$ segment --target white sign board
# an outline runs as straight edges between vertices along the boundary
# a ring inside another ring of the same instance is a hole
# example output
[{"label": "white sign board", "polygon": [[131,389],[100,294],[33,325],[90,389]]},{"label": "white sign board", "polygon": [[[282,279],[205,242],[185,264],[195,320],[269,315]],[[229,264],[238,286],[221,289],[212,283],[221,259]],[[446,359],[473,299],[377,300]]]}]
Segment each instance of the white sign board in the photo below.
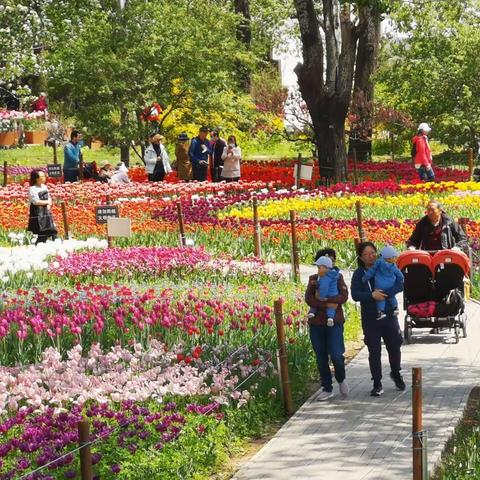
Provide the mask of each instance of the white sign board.
[{"label": "white sign board", "polygon": [[115,218],[109,217],[107,220],[107,235],[110,237],[127,237],[127,238],[131,237],[132,232],[131,231],[131,218]]},{"label": "white sign board", "polygon": [[[313,170],[313,166],[309,165],[301,165],[300,175],[300,179],[305,180],[311,180],[312,178]],[[297,174],[298,164],[294,164],[294,176],[295,180],[297,178]]]}]

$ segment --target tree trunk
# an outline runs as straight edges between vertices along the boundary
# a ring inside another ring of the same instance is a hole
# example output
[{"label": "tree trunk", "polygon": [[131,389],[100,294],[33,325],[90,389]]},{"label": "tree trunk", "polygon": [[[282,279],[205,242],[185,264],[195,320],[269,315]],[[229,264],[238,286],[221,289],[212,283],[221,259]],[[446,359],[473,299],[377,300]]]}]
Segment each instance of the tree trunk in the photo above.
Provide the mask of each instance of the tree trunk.
[{"label": "tree trunk", "polygon": [[[251,18],[249,6],[250,2],[249,0],[234,0],[234,11],[243,18],[241,20],[237,26],[236,35],[237,39],[244,45],[246,52],[251,50],[252,33],[251,30]],[[246,64],[238,60],[236,66],[241,84],[241,85],[247,92],[250,87],[251,73],[247,65]]]},{"label": "tree trunk", "polygon": [[122,144],[120,147],[120,161],[124,163],[126,167],[129,167],[130,153],[130,147],[127,143],[127,145]]},{"label": "tree trunk", "polygon": [[360,33],[358,43],[353,94],[354,99],[361,97],[363,104],[360,110],[362,117],[361,122],[362,128],[351,132],[349,144],[349,156],[353,155],[353,148],[355,148],[357,153],[357,159],[361,161],[368,161],[372,154],[373,113],[374,88],[373,75],[376,70],[379,45],[381,32],[380,25],[380,16],[373,11],[372,7],[364,7],[360,14],[364,27]]},{"label": "tree trunk", "polygon": [[[318,151],[319,165],[321,176],[330,180],[346,181],[346,154],[344,124],[350,104],[358,36],[357,28],[351,20],[351,13],[349,5],[343,4],[337,0],[323,0],[323,20],[320,24],[314,0],[294,0],[300,29],[303,58],[303,63],[297,65],[295,69],[301,94],[306,104],[311,117]],[[323,29],[325,41],[325,49],[319,27]]]}]

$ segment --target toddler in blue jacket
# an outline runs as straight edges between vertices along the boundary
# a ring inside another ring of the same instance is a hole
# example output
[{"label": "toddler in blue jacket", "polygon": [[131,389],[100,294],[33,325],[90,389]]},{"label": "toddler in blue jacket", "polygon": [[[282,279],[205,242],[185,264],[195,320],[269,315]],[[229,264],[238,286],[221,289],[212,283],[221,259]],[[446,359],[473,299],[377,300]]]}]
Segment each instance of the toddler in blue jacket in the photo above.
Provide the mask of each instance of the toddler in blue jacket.
[{"label": "toddler in blue jacket", "polygon": [[[367,270],[362,280],[366,282],[374,278],[374,288],[385,291],[393,287],[397,279],[401,279],[402,283],[404,278],[402,273],[396,265],[396,261],[398,257],[398,253],[394,247],[388,245],[381,250],[380,256],[372,267]],[[394,295],[381,300],[376,301],[378,314],[377,317],[377,321],[386,317],[385,309],[386,311],[387,301],[393,310],[394,315],[398,315],[398,303],[396,298]]]},{"label": "toddler in blue jacket", "polygon": [[[338,286],[339,270],[333,267],[332,260],[326,256],[320,256],[314,263],[318,268],[317,293],[318,300],[325,300],[328,298],[339,295]],[[326,307],[327,321],[327,326],[333,327],[336,307]],[[317,314],[318,308],[311,307],[308,313],[308,318],[313,318]]]}]

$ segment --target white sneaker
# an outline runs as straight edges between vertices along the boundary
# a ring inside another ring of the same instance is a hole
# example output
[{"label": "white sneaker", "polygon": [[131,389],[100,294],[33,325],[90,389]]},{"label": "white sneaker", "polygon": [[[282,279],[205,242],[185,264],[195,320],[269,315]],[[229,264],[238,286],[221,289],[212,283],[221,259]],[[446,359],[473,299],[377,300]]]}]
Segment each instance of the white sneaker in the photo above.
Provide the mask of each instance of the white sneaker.
[{"label": "white sneaker", "polygon": [[327,326],[329,327],[333,327],[334,325],[334,319],[332,318],[328,318],[327,321]]},{"label": "white sneaker", "polygon": [[315,317],[315,313],[311,312],[307,314],[307,319],[311,319]]},{"label": "white sneaker", "polygon": [[335,395],[332,390],[331,392],[330,392],[323,390],[322,391],[318,396],[316,400],[319,401],[325,401],[335,396]]},{"label": "white sneaker", "polygon": [[341,394],[346,397],[349,393],[349,387],[345,379],[343,382],[339,383],[339,389]]}]

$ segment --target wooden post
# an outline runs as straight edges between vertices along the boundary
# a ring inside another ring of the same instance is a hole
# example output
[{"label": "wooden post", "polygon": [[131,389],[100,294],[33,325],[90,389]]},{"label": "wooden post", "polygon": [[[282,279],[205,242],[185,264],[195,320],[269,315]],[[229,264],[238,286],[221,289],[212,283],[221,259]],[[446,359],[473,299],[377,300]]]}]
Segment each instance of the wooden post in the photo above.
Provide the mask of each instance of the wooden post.
[{"label": "wooden post", "polygon": [[301,175],[302,161],[302,154],[300,153],[298,154],[297,165],[297,169],[295,183],[297,189],[300,188]]},{"label": "wooden post", "polygon": [[253,221],[254,233],[253,231],[254,239],[254,254],[256,258],[261,258],[261,231],[258,212],[258,201],[256,195],[253,198]]},{"label": "wooden post", "polygon": [[84,175],[83,177],[84,163],[82,158],[79,163],[79,174],[78,176],[80,181],[84,181],[83,180]]},{"label": "wooden post", "polygon": [[8,165],[6,160],[4,161],[3,174],[3,187],[6,187],[8,182],[8,176],[7,169]]},{"label": "wooden post", "polygon": [[278,351],[279,355],[281,379],[283,397],[285,410],[288,416],[293,414],[293,405],[291,391],[291,386],[289,378],[288,365],[288,360],[286,348],[286,343],[284,327],[282,301],[277,299],[274,303],[274,312],[276,324]]},{"label": "wooden post", "polygon": [[179,227],[180,237],[180,243],[182,247],[186,247],[186,238],[184,224],[184,217],[183,212],[182,205],[180,201],[178,201],[176,205],[177,205],[177,211]]},{"label": "wooden post", "polygon": [[473,150],[472,148],[468,148],[467,152],[468,158],[469,178],[469,180],[472,180],[473,176],[474,164],[474,159]]},{"label": "wooden post", "polygon": [[359,238],[357,237],[354,238],[354,243],[355,253],[359,252],[358,251],[358,247],[360,243],[361,243]]},{"label": "wooden post", "polygon": [[80,458],[81,480],[92,480],[93,478],[92,458],[91,453],[89,442],[89,421],[83,420],[78,422],[79,441],[80,451]]},{"label": "wooden post", "polygon": [[365,241],[366,239],[365,230],[364,232],[363,224],[362,211],[361,202],[357,200],[355,204],[356,206],[357,221],[357,225],[359,236],[361,242]]},{"label": "wooden post", "polygon": [[292,244],[292,272],[293,280],[297,283],[300,279],[300,267],[299,262],[298,243],[296,227],[296,212],[293,210],[291,210],[290,213],[291,232]]},{"label": "wooden post", "polygon": [[358,178],[357,163],[357,153],[356,148],[353,148],[353,165],[354,181],[354,185],[357,186],[359,182]]},{"label": "wooden post", "polygon": [[62,213],[64,229],[64,237],[65,239],[69,239],[70,237],[69,227],[67,214],[66,205],[64,201],[62,201],[61,204]]},{"label": "wooden post", "polygon": [[58,164],[57,147],[57,141],[55,140],[53,140],[53,162],[55,165]]},{"label": "wooden post", "polygon": [[413,480],[423,480],[423,441],[422,436],[423,432],[422,411],[422,368],[412,368],[412,429],[413,439],[412,443],[413,453]]},{"label": "wooden post", "polygon": [[390,133],[391,145],[391,161],[394,162],[395,160],[395,154],[394,149],[395,151],[395,146],[394,133],[392,132],[388,132]]},{"label": "wooden post", "polygon": [[[113,240],[111,236],[108,236],[108,223],[106,224],[107,234],[107,240],[108,248],[112,248],[113,246]],[[106,205],[110,205],[111,203],[111,199],[109,194],[107,194],[106,197]],[[82,162],[81,163],[82,165]]]}]

